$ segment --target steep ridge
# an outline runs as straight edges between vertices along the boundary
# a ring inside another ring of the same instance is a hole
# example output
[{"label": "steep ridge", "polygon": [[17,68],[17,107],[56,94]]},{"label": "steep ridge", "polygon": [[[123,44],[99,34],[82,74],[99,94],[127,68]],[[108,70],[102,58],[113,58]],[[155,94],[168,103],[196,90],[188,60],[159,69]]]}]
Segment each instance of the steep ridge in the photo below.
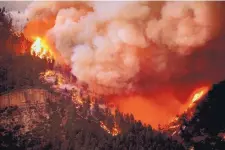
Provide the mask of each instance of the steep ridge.
[{"label": "steep ridge", "polygon": [[225,81],[221,81],[220,83],[212,85],[212,86],[209,92],[192,106],[193,107],[188,108],[186,112],[181,115],[177,116],[170,124],[162,130],[171,134],[174,138],[178,138],[182,141],[189,147],[193,146],[196,149],[215,149],[222,150],[225,146],[225,138],[224,134],[225,130],[225,121],[224,117],[225,111],[224,107],[225,105],[225,92],[224,94],[225,86]]}]

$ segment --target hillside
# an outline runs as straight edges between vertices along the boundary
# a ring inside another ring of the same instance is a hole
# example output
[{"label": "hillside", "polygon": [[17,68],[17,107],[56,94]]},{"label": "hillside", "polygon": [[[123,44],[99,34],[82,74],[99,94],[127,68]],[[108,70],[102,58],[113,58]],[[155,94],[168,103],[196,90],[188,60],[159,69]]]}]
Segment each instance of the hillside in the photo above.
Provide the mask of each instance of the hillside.
[{"label": "hillside", "polygon": [[3,135],[1,141],[1,149],[26,149],[30,148],[41,149],[82,149],[86,150],[93,149],[147,149],[165,149],[167,147],[170,149],[183,149],[181,145],[173,141],[165,135],[153,130],[150,126],[144,127],[140,122],[134,121],[131,117],[125,116],[118,112],[115,115],[118,125],[123,132],[116,136],[111,135],[101,128],[97,118],[101,118],[110,130],[110,125],[113,126],[112,115],[104,113],[97,106],[92,114],[86,117],[85,116],[89,111],[85,107],[77,109],[71,100],[62,99],[57,101],[48,100],[44,105],[34,105],[21,108],[19,107],[9,107],[1,110],[1,135]]},{"label": "hillside", "polygon": [[225,81],[221,81],[220,83],[212,85],[211,90],[200,100],[195,103],[193,107],[189,108],[186,112],[179,116],[164,129],[165,132],[169,132],[175,138],[181,138],[188,148],[189,147],[195,146],[193,147],[198,150],[205,149],[207,150],[210,149],[222,150],[225,146],[224,131],[225,133],[225,121],[224,117],[225,109],[224,110],[225,100],[224,102],[225,94],[224,92],[225,88]]}]

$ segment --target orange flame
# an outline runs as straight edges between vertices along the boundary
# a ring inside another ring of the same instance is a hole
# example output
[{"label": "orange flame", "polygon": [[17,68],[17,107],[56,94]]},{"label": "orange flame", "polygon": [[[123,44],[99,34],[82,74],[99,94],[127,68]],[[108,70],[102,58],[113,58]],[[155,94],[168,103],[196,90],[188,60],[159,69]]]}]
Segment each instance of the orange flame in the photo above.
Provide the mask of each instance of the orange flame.
[{"label": "orange flame", "polygon": [[107,133],[111,134],[110,130],[108,128],[102,121],[100,121],[100,125]]},{"label": "orange flame", "polygon": [[119,128],[118,127],[116,123],[112,129],[112,131],[110,131],[110,130],[101,120],[100,123],[101,129],[102,127],[105,131],[113,136],[115,136],[119,134],[120,132]]},{"label": "orange flame", "polygon": [[[55,82],[55,88],[58,89],[59,89],[59,86],[63,84],[66,84],[66,78],[61,74],[51,70],[48,70],[42,73],[41,74],[41,78],[45,79],[52,76],[57,78],[57,82]],[[81,89],[73,88],[71,91],[71,95],[72,101],[76,104],[80,104],[78,105],[84,106],[85,100],[85,94],[81,94]],[[107,133],[113,135],[111,136],[115,136],[118,135],[121,131],[119,127],[115,121],[114,122],[112,129],[111,129],[105,125],[103,121],[99,121],[100,125],[100,127],[104,129]],[[92,108],[96,102],[95,97],[95,95],[93,95],[90,93],[85,93],[89,95],[91,99],[90,100],[90,104]]]},{"label": "orange flame", "polygon": [[[209,90],[209,86],[203,86],[203,87],[195,89],[194,91],[190,96],[189,101],[187,105],[185,105],[185,110],[180,113],[186,112],[189,108],[193,108],[195,102],[196,102],[202,98]],[[173,117],[169,122],[169,124],[175,122],[177,122],[179,118],[180,117]],[[193,114],[192,110],[189,115],[189,118],[191,118]],[[172,126],[169,128],[174,128],[177,126]]]},{"label": "orange flame", "polygon": [[114,136],[118,135],[120,132],[118,125],[115,123],[115,125],[112,130],[111,134]]},{"label": "orange flame", "polygon": [[195,94],[194,95],[192,101],[193,102],[194,102],[198,100],[205,94],[207,90],[203,89],[201,90]]},{"label": "orange flame", "polygon": [[31,55],[38,56],[36,57],[42,58],[40,59],[47,58],[48,60],[52,60],[53,58],[53,54],[46,42],[46,41],[39,37],[36,37],[34,42],[31,47]]},{"label": "orange flame", "polygon": [[204,86],[204,87],[199,88],[194,91],[193,94],[192,93],[190,99],[191,97],[191,104],[189,106],[191,107],[193,104],[194,103],[200,99],[208,92],[209,88],[208,86]]}]

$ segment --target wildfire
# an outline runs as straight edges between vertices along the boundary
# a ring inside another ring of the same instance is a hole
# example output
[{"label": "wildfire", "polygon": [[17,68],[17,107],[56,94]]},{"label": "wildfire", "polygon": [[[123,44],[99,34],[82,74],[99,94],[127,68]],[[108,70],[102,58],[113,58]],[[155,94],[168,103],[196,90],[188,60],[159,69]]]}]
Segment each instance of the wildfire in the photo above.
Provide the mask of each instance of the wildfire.
[{"label": "wildfire", "polygon": [[53,58],[53,54],[46,42],[42,38],[38,37],[36,37],[34,42],[31,47],[31,55],[37,56],[38,57],[42,59],[45,58],[49,60],[52,60]]},{"label": "wildfire", "polygon": [[[209,90],[209,86],[202,86],[204,87],[197,88],[190,96],[189,100],[189,104],[186,108],[184,112],[187,112],[189,108],[193,108],[194,103],[201,99]],[[167,127],[165,128],[171,129],[175,129],[175,130],[179,128],[180,126],[180,124],[175,124],[178,123],[179,118],[178,116],[173,118],[169,121],[169,127]],[[189,117],[189,119],[193,117],[194,112],[191,110],[189,110],[188,116],[187,120]],[[173,135],[178,131],[176,131],[171,135]]]},{"label": "wildfire", "polygon": [[51,70],[47,70],[47,71],[43,73],[44,77],[47,77],[55,75],[55,72]]},{"label": "wildfire", "polygon": [[191,93],[191,102],[189,106],[191,107],[193,104],[194,103],[200,99],[208,92],[209,88],[208,86],[204,86],[204,87],[199,88],[194,91],[192,95]]},{"label": "wildfire", "polygon": [[118,127],[116,123],[112,129],[112,131],[110,131],[110,129],[101,121],[100,120],[100,125],[105,131],[113,136],[115,136],[119,134],[120,132],[119,128]]},{"label": "wildfire", "polygon": [[73,90],[72,93],[72,101],[75,102],[79,103],[79,104],[83,105],[84,102],[83,101],[79,91]]},{"label": "wildfire", "polygon": [[[70,95],[73,102],[77,105],[80,105],[76,107],[79,108],[79,106],[84,106],[85,102],[85,101],[89,96],[90,100],[90,104],[91,110],[93,108],[96,101],[95,98],[96,95],[88,92],[83,91],[80,87],[79,89],[78,86],[70,87],[70,88],[66,90],[67,92],[64,91],[63,85],[68,85],[69,83],[69,79],[68,79],[62,74],[58,72],[52,70],[48,70],[40,74],[40,79],[49,83],[55,84],[51,87],[57,91],[61,91],[63,90],[64,92],[60,93],[64,95]],[[113,126],[112,129],[111,129],[104,124],[103,121],[97,121],[100,125],[100,127],[104,129],[107,133],[112,135],[113,136],[119,135],[120,131],[119,127],[115,121]],[[87,119],[84,117],[81,116],[83,115],[80,115],[83,119]]]},{"label": "wildfire", "polygon": [[115,125],[112,130],[111,134],[114,136],[118,135],[120,132],[118,125],[115,123]]}]

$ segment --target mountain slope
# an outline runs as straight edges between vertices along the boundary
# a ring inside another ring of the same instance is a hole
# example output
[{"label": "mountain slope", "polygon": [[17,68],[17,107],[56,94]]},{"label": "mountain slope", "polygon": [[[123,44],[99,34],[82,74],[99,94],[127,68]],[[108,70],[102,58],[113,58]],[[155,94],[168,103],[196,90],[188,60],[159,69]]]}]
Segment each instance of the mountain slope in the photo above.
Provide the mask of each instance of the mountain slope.
[{"label": "mountain slope", "polygon": [[127,128],[127,131],[115,136],[110,135],[104,130],[100,126],[96,119],[101,115],[103,120],[108,128],[114,124],[110,120],[110,115],[105,112],[103,113],[97,109],[94,110],[93,115],[85,117],[89,110],[85,107],[77,108],[75,104],[69,99],[64,99],[62,96],[61,99],[56,101],[48,99],[45,104],[41,105],[31,106],[28,105],[27,108],[11,107],[1,109],[1,149],[27,149],[31,148],[40,149],[81,149],[85,150],[94,149],[102,149],[100,150],[109,149],[129,149],[133,150],[152,149],[184,149],[181,145],[174,141],[173,141],[165,135],[153,130],[150,126],[146,127],[139,122],[133,120],[129,117],[117,112],[116,117],[119,122],[118,123],[122,131]]},{"label": "mountain slope", "polygon": [[222,150],[225,146],[224,136],[225,128],[225,120],[224,116],[225,112],[224,105],[225,107],[225,81],[221,81],[221,82],[212,86],[210,91],[203,97],[199,100],[191,107],[185,112],[179,116],[164,129],[164,131],[169,132],[175,138],[181,138],[188,148],[189,147],[194,146],[196,150],[207,149],[213,149]]}]

